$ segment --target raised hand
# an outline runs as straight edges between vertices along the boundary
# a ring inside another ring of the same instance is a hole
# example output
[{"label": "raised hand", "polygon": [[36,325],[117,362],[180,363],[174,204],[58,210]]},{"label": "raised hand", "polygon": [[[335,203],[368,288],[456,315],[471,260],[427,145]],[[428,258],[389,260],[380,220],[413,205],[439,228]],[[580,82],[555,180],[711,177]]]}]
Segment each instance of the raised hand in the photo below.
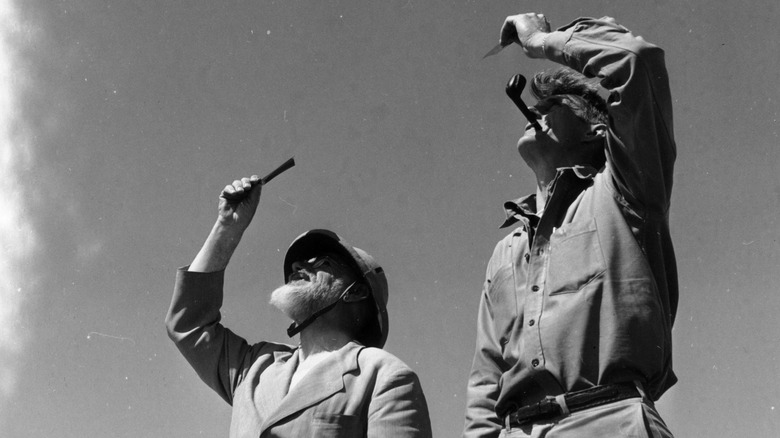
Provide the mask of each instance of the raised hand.
[{"label": "raised hand", "polygon": [[218,221],[222,226],[229,227],[237,227],[242,231],[248,227],[256,211],[262,191],[262,184],[261,180],[256,174],[248,178],[245,177],[240,180],[236,180],[231,184],[225,186],[220,195],[218,209],[219,214]]},{"label": "raised hand", "polygon": [[500,36],[500,41],[501,45],[508,45],[512,43],[516,43],[520,45],[528,56],[532,58],[541,58],[545,57],[543,50],[544,37],[550,32],[550,25],[543,14],[531,13],[526,13],[507,17],[502,26]]}]

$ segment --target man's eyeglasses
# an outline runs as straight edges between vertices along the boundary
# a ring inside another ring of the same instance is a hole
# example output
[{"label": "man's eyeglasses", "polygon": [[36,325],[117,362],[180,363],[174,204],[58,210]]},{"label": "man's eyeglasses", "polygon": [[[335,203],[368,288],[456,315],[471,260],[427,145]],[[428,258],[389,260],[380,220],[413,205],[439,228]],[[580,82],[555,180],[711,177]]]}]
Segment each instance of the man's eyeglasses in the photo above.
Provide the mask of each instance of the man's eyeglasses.
[{"label": "man's eyeglasses", "polygon": [[328,268],[332,268],[337,267],[341,269],[347,269],[348,267],[343,263],[339,261],[333,257],[328,255],[319,255],[306,260],[301,261],[313,269],[319,269],[323,267]]}]

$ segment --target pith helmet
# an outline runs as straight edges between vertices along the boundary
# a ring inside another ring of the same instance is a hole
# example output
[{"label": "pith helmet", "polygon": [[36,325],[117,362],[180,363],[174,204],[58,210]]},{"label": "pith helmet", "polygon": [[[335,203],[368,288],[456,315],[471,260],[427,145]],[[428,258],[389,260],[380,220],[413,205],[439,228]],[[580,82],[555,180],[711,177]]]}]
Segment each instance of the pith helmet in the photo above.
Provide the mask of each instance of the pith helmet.
[{"label": "pith helmet", "polygon": [[384,347],[388,334],[388,326],[389,322],[387,310],[388,288],[386,277],[383,268],[375,261],[373,257],[361,249],[352,246],[334,232],[322,229],[314,229],[300,235],[291,243],[284,260],[284,273],[286,281],[292,273],[292,262],[303,260],[313,256],[329,252],[337,254],[349,263],[359,278],[369,287],[373,300],[376,305],[376,317],[356,339],[365,345],[380,348]]}]

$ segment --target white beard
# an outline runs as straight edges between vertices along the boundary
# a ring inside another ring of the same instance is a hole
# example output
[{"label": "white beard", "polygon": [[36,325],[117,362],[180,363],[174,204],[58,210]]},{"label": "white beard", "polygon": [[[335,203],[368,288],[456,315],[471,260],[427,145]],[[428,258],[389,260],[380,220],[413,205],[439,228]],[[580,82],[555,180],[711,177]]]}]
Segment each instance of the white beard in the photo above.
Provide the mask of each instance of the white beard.
[{"label": "white beard", "polygon": [[339,297],[342,281],[337,281],[331,284],[325,284],[316,277],[314,282],[304,282],[306,281],[288,283],[279,287],[272,292],[269,303],[286,314],[289,318],[298,323],[303,321],[317,311],[332,303]]}]

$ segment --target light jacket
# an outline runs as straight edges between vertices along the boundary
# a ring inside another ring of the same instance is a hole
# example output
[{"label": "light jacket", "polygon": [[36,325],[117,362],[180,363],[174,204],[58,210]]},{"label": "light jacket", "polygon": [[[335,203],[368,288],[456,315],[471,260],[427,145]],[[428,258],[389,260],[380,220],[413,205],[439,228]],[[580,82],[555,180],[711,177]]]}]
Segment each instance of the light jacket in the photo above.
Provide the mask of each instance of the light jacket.
[{"label": "light jacket", "polygon": [[431,437],[431,429],[427,405],[419,380],[413,371],[399,359],[386,351],[351,342],[318,363],[290,390],[290,382],[299,362],[299,349],[290,345],[262,342],[252,345],[219,323],[224,271],[209,273],[188,272],[183,268],[178,271],[174,295],[166,320],[169,335],[203,381],[233,406],[230,433],[230,438],[247,437]]}]

